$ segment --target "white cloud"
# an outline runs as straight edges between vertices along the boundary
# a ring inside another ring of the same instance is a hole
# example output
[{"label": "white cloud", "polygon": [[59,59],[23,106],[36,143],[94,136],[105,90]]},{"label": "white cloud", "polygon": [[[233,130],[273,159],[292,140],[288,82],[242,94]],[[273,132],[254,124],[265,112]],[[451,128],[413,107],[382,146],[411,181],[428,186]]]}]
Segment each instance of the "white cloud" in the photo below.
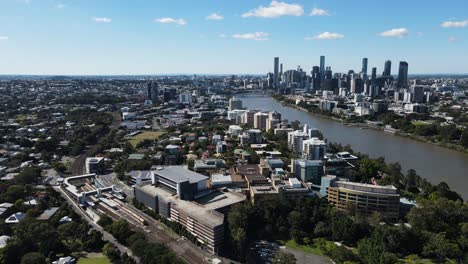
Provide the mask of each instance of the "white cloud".
[{"label": "white cloud", "polygon": [[310,37],[305,37],[306,40],[333,40],[340,39],[344,38],[344,35],[337,33],[327,32],[323,32],[323,33]]},{"label": "white cloud", "polygon": [[314,7],[311,12],[310,15],[311,16],[330,16],[329,12],[327,10],[316,8]]},{"label": "white cloud", "polygon": [[235,34],[231,37],[238,39],[248,39],[252,40],[261,41],[268,40],[269,34],[265,32],[254,32],[254,33],[236,34]]},{"label": "white cloud", "polygon": [[207,20],[223,20],[224,18],[223,16],[217,13],[213,13],[206,17]]},{"label": "white cloud", "polygon": [[468,25],[468,20],[464,20],[462,21],[446,21],[441,24],[442,27],[447,28],[454,28],[467,27]]},{"label": "white cloud", "polygon": [[271,18],[275,18],[283,16],[299,16],[303,15],[304,11],[303,7],[298,4],[290,4],[283,2],[276,1],[272,1],[269,6],[265,7],[264,6],[260,6],[247,12],[242,15],[243,18],[252,17]]},{"label": "white cloud", "polygon": [[7,36],[0,36],[0,41],[5,41],[9,39],[9,37]]},{"label": "white cloud", "polygon": [[176,19],[174,18],[166,17],[164,18],[159,18],[154,20],[154,22],[167,24],[170,23],[171,23],[183,26],[184,25],[188,24],[187,23],[184,19],[180,18]]},{"label": "white cloud", "polygon": [[408,29],[404,28],[395,28],[397,29],[392,29],[387,31],[381,32],[379,35],[383,37],[395,37],[402,38],[408,35],[409,33]]},{"label": "white cloud", "polygon": [[97,23],[108,23],[112,22],[112,19],[105,17],[96,17],[92,19],[94,20],[92,21],[95,21]]},{"label": "white cloud", "polygon": [[457,41],[457,38],[453,37],[449,37],[448,41],[452,43]]}]

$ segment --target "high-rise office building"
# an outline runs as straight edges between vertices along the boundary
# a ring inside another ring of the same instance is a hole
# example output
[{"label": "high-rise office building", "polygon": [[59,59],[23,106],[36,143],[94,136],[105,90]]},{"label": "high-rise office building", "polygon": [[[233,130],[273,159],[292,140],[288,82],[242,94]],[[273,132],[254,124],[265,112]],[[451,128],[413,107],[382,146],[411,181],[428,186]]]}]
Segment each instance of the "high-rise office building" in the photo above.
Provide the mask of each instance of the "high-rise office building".
[{"label": "high-rise office building", "polygon": [[320,56],[320,78],[321,80],[325,79],[325,56]]},{"label": "high-rise office building", "polygon": [[388,59],[385,63],[384,67],[383,76],[387,77],[391,76],[391,61],[389,60]]},{"label": "high-rise office building", "polygon": [[311,71],[312,79],[312,89],[315,91],[320,89],[320,67],[318,66],[313,66],[312,73]]},{"label": "high-rise office building", "polygon": [[279,80],[277,81],[281,82],[283,77],[283,65],[281,62],[280,67]]},{"label": "high-rise office building", "polygon": [[404,61],[400,61],[399,66],[398,77],[398,81],[397,83],[398,87],[406,87],[408,84],[408,63]]},{"label": "high-rise office building", "polygon": [[150,100],[154,103],[156,103],[158,100],[158,94],[159,96],[158,88],[158,84],[154,82],[149,82],[147,86],[147,92],[148,100]]},{"label": "high-rise office building", "polygon": [[278,88],[279,78],[279,57],[275,57],[274,60],[274,87],[277,88]]},{"label": "high-rise office building", "polygon": [[416,85],[412,85],[410,88],[410,90],[412,94],[412,102],[419,103],[423,103],[424,101],[424,87],[422,86]]},{"label": "high-rise office building", "polygon": [[377,68],[375,67],[372,68],[372,72],[371,81],[372,85],[376,85],[377,73]]},{"label": "high-rise office building", "polygon": [[329,80],[332,79],[332,71],[330,66],[328,66],[327,68],[326,66],[325,75],[325,79]]},{"label": "high-rise office building", "polygon": [[377,84],[377,68],[375,67],[372,68],[371,85],[371,94],[374,98],[374,96],[379,96],[380,94],[380,89]]},{"label": "high-rise office building", "polygon": [[361,73],[362,73],[366,76],[367,76],[368,60],[368,58],[363,58],[362,61],[362,69]]}]

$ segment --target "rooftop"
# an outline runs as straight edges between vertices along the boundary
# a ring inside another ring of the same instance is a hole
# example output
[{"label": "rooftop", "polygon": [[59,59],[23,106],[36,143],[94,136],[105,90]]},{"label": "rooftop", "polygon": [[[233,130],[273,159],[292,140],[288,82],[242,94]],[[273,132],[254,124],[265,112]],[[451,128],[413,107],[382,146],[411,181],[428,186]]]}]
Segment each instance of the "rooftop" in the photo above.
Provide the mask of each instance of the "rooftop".
[{"label": "rooftop", "polygon": [[191,202],[178,199],[175,195],[162,188],[157,187],[148,184],[148,185],[139,186],[135,187],[150,195],[155,196],[161,199],[172,204],[171,207],[176,208],[188,214],[195,219],[208,225],[214,227],[224,224],[224,216],[220,213],[214,211],[214,206],[205,206],[201,204],[195,202]]},{"label": "rooftop", "polygon": [[169,166],[161,169],[155,170],[154,173],[161,177],[166,178],[178,183],[187,181],[187,180],[191,183],[196,183],[203,180],[207,180],[209,178],[201,174],[191,171],[180,166]]},{"label": "rooftop", "polygon": [[47,220],[54,215],[59,208],[60,207],[54,207],[50,208],[44,211],[40,216],[35,219],[39,220]]},{"label": "rooftop", "polygon": [[399,196],[397,189],[393,186],[382,186],[370,184],[359,183],[353,182],[337,181],[336,184],[337,187],[347,189],[363,192],[378,194],[392,195]]}]

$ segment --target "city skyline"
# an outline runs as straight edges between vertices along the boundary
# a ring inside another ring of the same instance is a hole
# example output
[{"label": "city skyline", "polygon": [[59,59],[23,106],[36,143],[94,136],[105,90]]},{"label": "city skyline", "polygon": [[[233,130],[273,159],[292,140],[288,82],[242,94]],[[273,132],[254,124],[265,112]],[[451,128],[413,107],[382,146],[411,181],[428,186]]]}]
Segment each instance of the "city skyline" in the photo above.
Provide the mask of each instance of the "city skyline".
[{"label": "city skyline", "polygon": [[[377,67],[377,74],[381,75],[386,59],[393,62],[391,72],[396,74],[399,60],[411,62],[411,74],[468,74],[466,41],[468,22],[465,12],[468,4],[462,1],[449,1],[441,7],[434,3],[425,3],[424,8],[415,3],[398,1],[382,10],[380,5],[371,1],[362,2],[358,4],[348,3],[294,1],[222,2],[203,0],[195,4],[184,1],[143,1],[115,4],[110,1],[62,1],[6,0],[1,3],[0,8],[6,12],[0,19],[3,26],[0,30],[0,74],[63,75],[90,75],[205,74],[260,74],[274,70],[270,62],[272,57],[279,57],[285,69],[293,69],[300,65],[309,73],[319,62],[319,55],[326,55],[326,66],[332,66],[333,72],[346,72],[351,69],[358,71],[362,68],[362,58],[368,58],[368,70]],[[382,12],[398,14],[395,19],[382,15]],[[366,16],[357,15],[365,9]],[[425,16],[417,16],[418,12]]]}]

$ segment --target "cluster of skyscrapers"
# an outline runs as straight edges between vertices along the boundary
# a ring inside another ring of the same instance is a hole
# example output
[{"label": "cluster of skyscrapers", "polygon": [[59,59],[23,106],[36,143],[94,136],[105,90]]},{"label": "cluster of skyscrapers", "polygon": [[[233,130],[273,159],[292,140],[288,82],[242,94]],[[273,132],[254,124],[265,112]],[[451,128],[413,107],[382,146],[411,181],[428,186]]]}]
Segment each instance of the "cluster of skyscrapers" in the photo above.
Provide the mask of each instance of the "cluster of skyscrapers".
[{"label": "cluster of skyscrapers", "polygon": [[283,66],[278,57],[274,57],[274,72],[267,75],[267,84],[268,88],[273,89],[282,94],[294,94],[298,89],[302,90],[306,93],[314,93],[317,91],[333,91],[339,94],[341,88],[353,93],[363,93],[373,97],[380,96],[384,87],[394,85],[398,88],[404,88],[408,86],[408,63],[404,61],[399,62],[398,76],[395,83],[391,71],[391,61],[387,60],[384,65],[384,70],[381,76],[377,76],[377,67],[372,67],[370,78],[368,75],[368,58],[363,58],[361,71],[357,72],[350,70],[346,73],[337,73],[333,74],[331,66],[326,66],[326,61],[325,56],[320,56],[320,62],[319,66],[313,66],[310,75],[299,66],[295,69],[283,71]]}]

